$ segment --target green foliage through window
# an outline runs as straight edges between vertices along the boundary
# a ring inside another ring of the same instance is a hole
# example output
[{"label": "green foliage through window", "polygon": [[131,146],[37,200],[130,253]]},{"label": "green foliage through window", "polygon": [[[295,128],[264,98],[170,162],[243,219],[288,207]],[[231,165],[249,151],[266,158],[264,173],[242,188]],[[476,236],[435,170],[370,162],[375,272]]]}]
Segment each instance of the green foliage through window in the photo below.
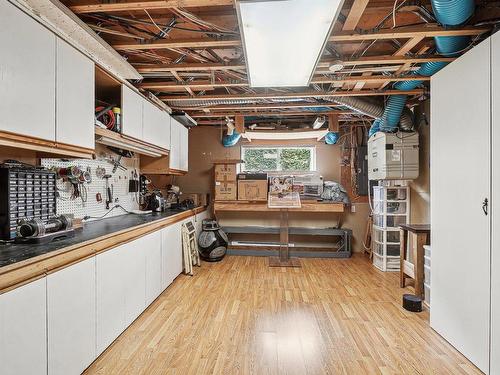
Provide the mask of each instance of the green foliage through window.
[{"label": "green foliage through window", "polygon": [[315,169],[314,160],[315,162],[315,147],[242,147],[242,159],[246,162],[242,165],[245,171],[311,171]]}]

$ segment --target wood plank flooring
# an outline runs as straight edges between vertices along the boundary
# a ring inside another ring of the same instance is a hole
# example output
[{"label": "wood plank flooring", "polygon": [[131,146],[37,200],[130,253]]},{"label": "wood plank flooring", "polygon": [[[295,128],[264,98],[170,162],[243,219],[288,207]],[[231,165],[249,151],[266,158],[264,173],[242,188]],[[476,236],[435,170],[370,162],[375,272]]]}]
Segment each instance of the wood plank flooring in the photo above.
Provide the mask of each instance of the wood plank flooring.
[{"label": "wood plank flooring", "polygon": [[268,268],[268,258],[256,257],[228,256],[220,263],[203,263],[193,278],[182,275],[87,369],[86,374],[347,374],[481,374],[478,370],[450,345],[428,326],[428,312],[415,314],[401,308],[401,295],[411,289],[399,289],[398,273],[381,273],[373,267],[365,257],[358,255],[350,259],[302,259],[302,268]]}]

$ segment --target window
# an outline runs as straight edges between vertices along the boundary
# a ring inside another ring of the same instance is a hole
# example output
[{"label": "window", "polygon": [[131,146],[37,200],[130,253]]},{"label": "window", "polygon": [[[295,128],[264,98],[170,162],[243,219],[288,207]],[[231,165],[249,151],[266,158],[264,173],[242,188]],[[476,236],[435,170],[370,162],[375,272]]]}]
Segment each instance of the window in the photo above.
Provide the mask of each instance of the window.
[{"label": "window", "polygon": [[316,169],[315,160],[316,147],[246,147],[242,147],[242,158],[244,162],[241,168],[245,171],[263,171],[267,172],[278,171],[296,172],[313,171]]}]

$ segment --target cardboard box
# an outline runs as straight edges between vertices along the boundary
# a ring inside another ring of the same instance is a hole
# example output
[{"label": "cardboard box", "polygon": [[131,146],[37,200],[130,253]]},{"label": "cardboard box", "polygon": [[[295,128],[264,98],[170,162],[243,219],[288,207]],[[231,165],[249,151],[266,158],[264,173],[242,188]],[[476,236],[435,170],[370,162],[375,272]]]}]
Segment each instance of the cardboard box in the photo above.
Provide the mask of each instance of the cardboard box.
[{"label": "cardboard box", "polygon": [[181,196],[181,200],[190,199],[194,201],[195,206],[207,206],[209,202],[209,194],[203,193],[183,193]]},{"label": "cardboard box", "polygon": [[250,180],[242,179],[238,180],[238,200],[263,201],[267,201],[268,187],[267,177],[265,180]]},{"label": "cardboard box", "polygon": [[215,184],[215,200],[236,200],[237,198],[237,187],[236,182],[228,181],[216,181]]},{"label": "cardboard box", "polygon": [[214,166],[215,172],[215,181],[236,181],[237,168],[237,164],[217,164]]}]

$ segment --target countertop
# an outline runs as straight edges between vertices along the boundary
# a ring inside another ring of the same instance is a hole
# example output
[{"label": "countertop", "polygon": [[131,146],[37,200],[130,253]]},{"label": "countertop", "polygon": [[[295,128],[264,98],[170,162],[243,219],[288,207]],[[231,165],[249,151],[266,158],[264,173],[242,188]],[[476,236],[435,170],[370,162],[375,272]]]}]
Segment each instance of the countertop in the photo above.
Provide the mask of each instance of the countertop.
[{"label": "countertop", "polygon": [[130,228],[168,218],[181,213],[194,210],[169,210],[165,212],[141,215],[133,214],[128,214],[91,221],[84,223],[83,228],[76,229],[74,237],[67,238],[44,244],[0,244],[0,268],[35,257],[62,249],[71,246]]}]

